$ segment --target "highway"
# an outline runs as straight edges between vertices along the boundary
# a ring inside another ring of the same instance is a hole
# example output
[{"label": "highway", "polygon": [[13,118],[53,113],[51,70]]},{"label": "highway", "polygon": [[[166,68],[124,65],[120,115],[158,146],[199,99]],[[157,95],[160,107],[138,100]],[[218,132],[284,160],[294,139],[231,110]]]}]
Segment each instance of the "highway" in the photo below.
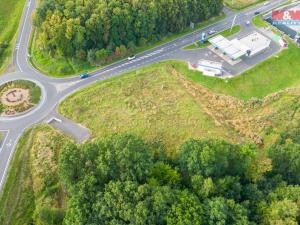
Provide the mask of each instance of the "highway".
[{"label": "highway", "polygon": [[2,189],[12,156],[18,141],[24,130],[36,124],[41,122],[55,114],[57,105],[66,97],[72,93],[89,85],[97,81],[107,79],[117,75],[149,65],[159,61],[171,59],[173,53],[179,50],[185,46],[198,40],[202,32],[207,32],[212,29],[219,31],[229,28],[235,15],[237,16],[235,24],[244,24],[253,17],[256,11],[265,12],[288,1],[286,0],[275,0],[266,5],[261,4],[242,12],[235,13],[225,8],[226,18],[223,20],[200,29],[177,39],[144,52],[137,55],[135,59],[130,61],[126,60],[121,61],[90,73],[92,76],[86,79],[81,79],[77,76],[68,78],[53,78],[45,75],[35,69],[28,60],[28,49],[30,37],[32,30],[31,22],[30,18],[33,11],[36,7],[36,1],[30,0],[26,2],[20,27],[15,50],[13,57],[13,62],[16,66],[16,72],[5,74],[0,76],[0,85],[12,80],[19,79],[27,79],[37,83],[42,88],[42,96],[39,105],[26,114],[16,117],[0,117],[0,130],[5,131],[5,137],[0,148],[0,189]]}]

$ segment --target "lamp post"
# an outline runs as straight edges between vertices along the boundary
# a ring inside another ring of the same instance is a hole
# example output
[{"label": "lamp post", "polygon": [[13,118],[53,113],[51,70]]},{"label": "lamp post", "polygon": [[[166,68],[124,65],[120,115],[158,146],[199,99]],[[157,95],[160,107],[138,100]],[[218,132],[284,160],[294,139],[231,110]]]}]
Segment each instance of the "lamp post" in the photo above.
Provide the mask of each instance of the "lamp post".
[{"label": "lamp post", "polygon": [[237,15],[235,15],[233,19],[231,27],[230,32],[231,33],[235,23],[235,21],[237,17]]}]

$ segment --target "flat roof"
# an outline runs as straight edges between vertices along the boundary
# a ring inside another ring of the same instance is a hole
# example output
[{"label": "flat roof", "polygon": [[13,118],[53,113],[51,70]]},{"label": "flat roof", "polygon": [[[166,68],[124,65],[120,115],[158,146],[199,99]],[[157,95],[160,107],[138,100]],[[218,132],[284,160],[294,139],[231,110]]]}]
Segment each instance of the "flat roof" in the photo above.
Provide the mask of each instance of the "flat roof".
[{"label": "flat roof", "polygon": [[229,56],[234,59],[236,59],[246,54],[246,51],[242,48],[239,46],[242,44],[237,44],[238,39],[233,40],[235,41],[231,41],[227,39],[223,36],[222,35],[218,35],[214,37],[209,39],[208,41],[213,45],[216,47],[217,47],[222,51]]},{"label": "flat roof", "polygon": [[271,40],[263,35],[257,32],[254,32],[250,34],[239,40],[241,43],[249,47],[251,51],[255,51],[253,52],[259,51],[266,48],[270,46]]},{"label": "flat roof", "polygon": [[207,67],[210,68],[222,70],[222,63],[213,61],[205,60],[199,60],[198,65],[199,66]]}]

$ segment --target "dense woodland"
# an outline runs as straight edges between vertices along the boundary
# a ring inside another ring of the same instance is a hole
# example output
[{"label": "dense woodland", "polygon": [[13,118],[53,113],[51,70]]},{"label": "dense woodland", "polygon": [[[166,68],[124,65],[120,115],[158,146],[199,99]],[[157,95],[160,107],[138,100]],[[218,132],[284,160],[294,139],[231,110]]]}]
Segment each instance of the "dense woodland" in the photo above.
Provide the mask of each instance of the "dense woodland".
[{"label": "dense woodland", "polygon": [[222,11],[222,0],[75,0],[77,1],[70,0],[66,1],[58,0],[43,0],[36,11],[33,22],[38,31],[38,47],[47,53],[54,55],[69,57],[73,57],[83,60],[88,60],[92,63],[101,63],[107,61],[111,57],[123,56],[132,51],[138,46],[145,46],[147,43],[156,41],[169,34],[180,32],[192,23],[197,23],[217,15]]},{"label": "dense woodland", "polygon": [[263,156],[253,144],[235,145],[219,140],[189,140],[182,144],[177,154],[171,157],[166,155],[163,145],[159,143],[147,143],[137,136],[131,135],[117,135],[81,145],[68,144],[62,149],[59,159],[59,176],[69,197],[67,210],[63,211],[50,208],[40,208],[40,222],[51,224],[80,224],[200,224],[220,225],[225,224],[263,224],[267,225],[280,224],[299,224],[300,218],[300,128],[282,134],[279,139],[267,152],[267,156]]}]

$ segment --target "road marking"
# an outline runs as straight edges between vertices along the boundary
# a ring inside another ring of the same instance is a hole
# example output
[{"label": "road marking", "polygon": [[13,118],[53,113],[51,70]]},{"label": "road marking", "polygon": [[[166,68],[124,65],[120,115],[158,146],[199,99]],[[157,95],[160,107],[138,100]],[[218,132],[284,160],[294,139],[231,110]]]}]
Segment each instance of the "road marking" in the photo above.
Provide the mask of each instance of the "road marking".
[{"label": "road marking", "polygon": [[[28,7],[26,11],[26,13],[23,24],[22,25],[22,29],[19,41],[21,42],[22,40],[25,27],[26,22],[29,14],[29,10],[31,3],[31,1],[28,2]],[[19,59],[19,52],[18,50],[16,61],[17,65],[19,68],[22,73],[23,71],[21,67],[20,68],[18,57]]]},{"label": "road marking", "polygon": [[4,144],[5,146],[6,140],[7,139],[9,134],[9,130],[0,130],[1,131],[6,133],[6,135],[2,143],[1,142],[0,152],[1,154]]},{"label": "road marking", "polygon": [[62,120],[55,117],[53,117],[49,119],[46,123],[50,124],[52,121],[55,121],[59,123],[62,123]]},{"label": "road marking", "polygon": [[0,190],[3,190],[2,187],[4,180],[6,176],[7,170],[9,166],[11,159],[13,152],[14,154],[15,148],[15,147],[22,133],[24,132],[24,129],[21,133],[21,134],[19,134],[17,138],[16,138],[12,148],[11,148],[12,150],[10,151],[8,159],[6,163],[5,168],[0,181]]}]

